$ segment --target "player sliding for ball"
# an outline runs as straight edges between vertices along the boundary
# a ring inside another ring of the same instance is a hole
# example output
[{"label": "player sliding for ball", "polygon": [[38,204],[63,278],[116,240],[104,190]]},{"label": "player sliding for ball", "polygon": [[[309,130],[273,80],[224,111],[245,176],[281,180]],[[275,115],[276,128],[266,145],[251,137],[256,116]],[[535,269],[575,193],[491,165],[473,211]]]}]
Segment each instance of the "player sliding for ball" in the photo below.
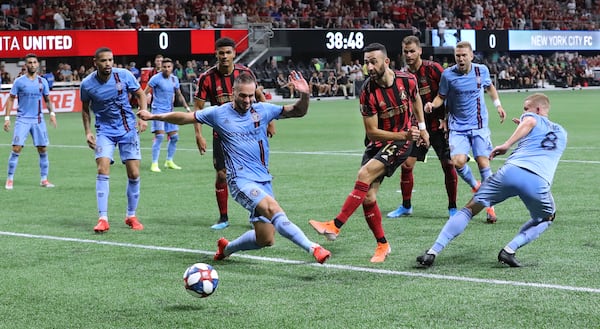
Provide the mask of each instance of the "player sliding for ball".
[{"label": "player sliding for ball", "polygon": [[189,113],[175,112],[160,114],[152,114],[145,110],[139,112],[138,116],[144,120],[160,120],[180,125],[197,123],[209,125],[219,134],[224,151],[228,186],[232,197],[250,212],[250,220],[255,230],[250,230],[231,242],[224,238],[218,240],[218,250],[214,256],[214,260],[221,260],[238,251],[260,249],[274,244],[274,235],[276,231],[313,255],[318,263],[323,263],[330,257],[331,253],[316,243],[310,241],[299,227],[292,223],[274,197],[271,183],[272,177],[269,172],[269,146],[267,134],[267,126],[271,120],[301,117],[307,113],[309,102],[309,86],[300,73],[292,71],[289,79],[300,94],[300,98],[295,103],[281,106],[262,102],[254,103],[256,84],[254,77],[248,74],[242,74],[236,78],[233,87],[234,98],[232,102]]}]

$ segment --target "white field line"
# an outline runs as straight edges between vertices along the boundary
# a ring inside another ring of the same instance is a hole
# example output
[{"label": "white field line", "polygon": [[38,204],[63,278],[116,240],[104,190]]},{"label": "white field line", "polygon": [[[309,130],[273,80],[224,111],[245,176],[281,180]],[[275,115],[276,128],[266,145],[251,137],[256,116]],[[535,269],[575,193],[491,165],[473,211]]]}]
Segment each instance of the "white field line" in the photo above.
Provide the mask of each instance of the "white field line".
[{"label": "white field line", "polygon": [[[304,265],[349,271],[361,272],[394,276],[417,277],[431,279],[445,280],[467,282],[494,285],[501,285],[550,289],[566,291],[586,292],[600,294],[600,288],[570,286],[529,282],[524,282],[503,280],[474,278],[459,276],[433,274],[422,272],[412,272],[388,270],[345,265],[308,263],[304,261],[300,261],[278,258],[262,257],[243,254],[237,254],[230,256],[233,257],[268,262],[290,264]],[[144,249],[156,251],[163,251],[200,254],[211,256],[214,255],[214,251],[207,251],[182,248],[155,246],[94,240],[30,234],[0,231],[0,235],[27,238],[51,240],[58,241],[80,243],[104,245],[119,247]]]}]

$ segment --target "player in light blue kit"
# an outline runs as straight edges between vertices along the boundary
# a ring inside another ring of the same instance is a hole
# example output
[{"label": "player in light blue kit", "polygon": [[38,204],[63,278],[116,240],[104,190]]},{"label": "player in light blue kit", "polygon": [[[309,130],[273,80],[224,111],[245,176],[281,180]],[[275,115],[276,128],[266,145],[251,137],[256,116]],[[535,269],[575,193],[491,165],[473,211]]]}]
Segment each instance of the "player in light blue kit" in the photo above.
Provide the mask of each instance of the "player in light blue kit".
[{"label": "player in light blue kit", "polygon": [[269,146],[267,134],[267,126],[272,120],[305,116],[308,110],[309,100],[309,88],[305,79],[299,73],[291,72],[290,79],[301,96],[295,103],[283,106],[260,102],[254,103],[256,84],[255,78],[251,75],[244,73],[236,78],[233,85],[233,101],[191,113],[177,112],[162,114],[153,114],[142,110],[138,114],[142,120],[159,120],[181,125],[195,123],[208,124],[219,134],[224,151],[228,186],[232,197],[250,212],[250,221],[255,229],[248,231],[236,239],[230,242],[224,238],[218,239],[218,249],[214,257],[215,260],[221,260],[238,251],[260,249],[274,244],[275,230],[314,256],[318,263],[324,263],[330,256],[330,252],[319,245],[309,240],[299,227],[292,223],[274,197],[271,183],[272,177],[269,171]]},{"label": "player in light blue kit", "polygon": [[469,221],[485,207],[492,206],[516,195],[522,200],[529,211],[531,219],[522,226],[519,232],[498,254],[498,261],[513,267],[521,267],[520,263],[515,257],[515,252],[521,247],[537,239],[550,225],[555,217],[556,208],[551,191],[551,187],[556,169],[567,143],[567,133],[564,128],[548,119],[550,104],[548,97],[540,92],[527,97],[524,102],[524,114],[518,119],[512,120],[519,125],[506,142],[494,148],[489,156],[490,159],[506,153],[514,143],[519,143],[503,166],[487,180],[483,182],[469,203],[455,215],[448,220],[431,249],[417,258],[417,263],[428,268],[432,265],[436,257],[446,246],[449,242],[464,231]]},{"label": "player in light blue kit", "polygon": [[18,98],[18,107],[12,142],[12,150],[8,162],[8,169],[7,178],[4,189],[13,190],[13,181],[19,157],[28,135],[31,134],[34,146],[36,146],[39,154],[40,178],[40,186],[48,188],[54,187],[54,185],[48,181],[49,163],[47,152],[47,146],[49,143],[45,122],[42,110],[42,98],[46,103],[50,116],[50,122],[56,129],[56,118],[52,104],[49,99],[49,88],[47,80],[38,75],[39,62],[36,54],[27,54],[25,58],[26,73],[15,80],[5,105],[5,117],[4,130],[8,132],[10,128],[10,113],[13,108],[15,98]]},{"label": "player in light blue kit", "polygon": [[[173,106],[175,95],[189,113],[190,108],[180,90],[180,86],[179,79],[173,73],[173,61],[169,58],[163,58],[161,65],[161,72],[151,77],[144,91],[147,96],[152,91],[151,109],[153,113],[168,113],[173,111]],[[161,172],[158,163],[161,145],[166,133],[168,137],[167,155],[165,165],[166,168],[179,170],[183,168],[174,163],[173,158],[176,151],[176,147],[178,139],[178,126],[173,124],[160,121],[152,121],[152,131],[155,135],[152,147],[152,163],[150,168],[152,172]]]},{"label": "player in light blue kit", "polygon": [[[102,47],[97,50],[94,57],[94,62],[97,70],[89,75],[82,81],[80,86],[82,106],[82,118],[88,146],[95,150],[95,155],[97,167],[96,193],[99,216],[98,222],[93,231],[99,233],[109,231],[108,214],[109,180],[110,166],[114,161],[113,156],[114,150],[118,146],[121,160],[126,166],[128,181],[126,192],[127,198],[127,214],[124,222],[134,230],[143,230],[143,225],[137,220],[136,213],[140,192],[140,184],[139,169],[141,157],[138,129],[141,133],[146,129],[147,123],[141,120],[136,124],[137,118],[130,104],[128,94],[132,93],[138,100],[140,110],[147,110],[147,104],[145,95],[139,84],[131,72],[125,69],[113,68],[114,60],[112,51],[108,48]],[[95,119],[96,137],[90,127],[91,122],[90,109],[94,112]]]},{"label": "player in light blue kit", "polygon": [[[472,63],[474,56],[470,42],[462,41],[456,44],[455,53],[455,59],[457,64],[447,69],[443,72],[439,86],[439,91],[433,102],[429,102],[424,105],[425,113],[431,113],[433,109],[440,107],[445,101],[448,114],[447,123],[450,131],[449,136],[450,154],[458,175],[471,186],[473,192],[477,191],[480,183],[476,180],[467,164],[470,150],[478,164],[482,182],[492,175],[488,157],[492,149],[492,145],[488,125],[488,112],[484,100],[484,90],[489,94],[500,117],[502,123],[507,115],[502,107],[496,88],[491,81],[489,71],[485,65]],[[487,223],[493,223],[497,220],[493,206],[487,209]]]}]

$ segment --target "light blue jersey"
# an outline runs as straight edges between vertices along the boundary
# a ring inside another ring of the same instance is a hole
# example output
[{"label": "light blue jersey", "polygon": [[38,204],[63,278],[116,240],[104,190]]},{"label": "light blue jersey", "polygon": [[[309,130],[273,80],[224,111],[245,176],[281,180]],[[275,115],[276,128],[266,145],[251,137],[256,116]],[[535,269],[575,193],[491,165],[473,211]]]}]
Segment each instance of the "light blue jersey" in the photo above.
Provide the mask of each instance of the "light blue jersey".
[{"label": "light blue jersey", "polygon": [[50,91],[49,90],[48,82],[43,78],[41,76],[35,75],[33,79],[29,79],[27,75],[22,75],[15,80],[9,94],[16,96],[18,100],[17,120],[22,122],[31,123],[38,123],[43,122],[43,116],[42,112],[43,106],[43,96],[48,96]]},{"label": "light blue jersey", "polygon": [[480,64],[472,63],[471,70],[468,74],[463,74],[459,69],[458,65],[453,66],[443,72],[439,86],[439,94],[444,97],[449,114],[448,122],[450,130],[459,131],[486,128],[488,127],[488,113],[484,99],[484,90],[492,84],[488,68],[484,65]]},{"label": "light blue jersey", "polygon": [[229,102],[219,106],[211,107],[195,112],[196,121],[209,125],[218,133],[224,150],[228,181],[237,178],[242,178],[257,182],[266,182],[272,179],[268,169],[269,149],[269,143],[267,137],[267,126],[270,121],[279,117],[283,110],[283,106],[266,103],[254,103],[251,108],[244,114],[239,114],[233,107],[233,103]]},{"label": "light blue jersey", "polygon": [[172,112],[173,108],[174,99],[176,92],[180,87],[180,83],[178,77],[172,74],[168,77],[165,77],[162,72],[151,77],[148,84],[153,90],[153,94],[151,106],[152,112],[156,114]]},{"label": "light blue jersey", "polygon": [[535,118],[537,123],[527,136],[523,137],[506,161],[506,164],[511,164],[528,170],[538,175],[551,184],[560,158],[566,147],[567,141],[567,133],[565,129],[558,124],[551,121],[546,117],[528,112],[522,115],[520,119],[523,120],[527,115]]},{"label": "light blue jersey", "polygon": [[113,68],[108,81],[103,82],[98,79],[96,71],[85,78],[80,85],[81,97],[81,101],[91,101],[90,106],[95,115],[95,125],[97,133],[107,136],[122,136],[135,129],[136,125],[136,117],[129,102],[129,93],[140,89],[140,85],[131,72],[125,69],[117,68]]}]

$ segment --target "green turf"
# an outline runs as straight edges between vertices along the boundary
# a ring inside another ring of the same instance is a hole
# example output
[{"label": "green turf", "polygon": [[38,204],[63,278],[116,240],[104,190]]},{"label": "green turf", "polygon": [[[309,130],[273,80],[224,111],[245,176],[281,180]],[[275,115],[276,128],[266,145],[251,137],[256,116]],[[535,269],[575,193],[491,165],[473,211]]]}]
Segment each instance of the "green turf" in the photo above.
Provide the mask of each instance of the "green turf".
[{"label": "green turf", "polygon": [[[277,121],[277,134],[271,141],[271,168],[276,196],[290,218],[313,239],[332,251],[333,256],[326,266],[315,265],[312,257],[279,235],[273,247],[214,263],[211,256],[220,235],[233,239],[248,229],[246,211],[230,199],[231,227],[218,233],[209,229],[218,216],[214,195],[214,175],[211,152],[199,157],[191,126],[182,127],[176,163],[183,167],[182,171],[166,170],[159,174],[149,172],[152,134],[142,133],[143,158],[139,217],[146,227],[142,232],[132,232],[124,223],[126,181],[124,167],[118,162],[111,169],[109,211],[111,230],[102,236],[92,233],[96,222],[95,183],[96,170],[92,150],[87,148],[79,114],[58,114],[58,129],[50,128],[50,178],[57,188],[40,189],[38,159],[30,139],[20,158],[13,191],[0,191],[0,248],[3,252],[0,279],[0,328],[548,328],[597,328],[600,322],[600,253],[598,212],[598,174],[600,170],[600,144],[598,102],[600,91],[548,91],[553,106],[551,117],[569,131],[569,145],[558,168],[553,190],[558,209],[556,221],[541,238],[517,253],[524,267],[515,270],[498,265],[495,256],[529,217],[521,201],[514,199],[497,206],[498,224],[486,225],[483,215],[476,216],[464,234],[451,243],[429,270],[415,269],[415,257],[431,246],[447,217],[446,199],[442,172],[432,150],[427,163],[419,163],[415,170],[414,215],[399,219],[384,219],[384,227],[393,252],[383,264],[368,263],[376,244],[359,209],[343,229],[337,241],[327,242],[307,225],[309,218],[332,219],[354,184],[362,153],[364,131],[356,100],[312,101],[306,118]],[[213,264],[222,278],[217,292],[206,300],[190,297],[182,288],[182,275],[187,266],[199,261]],[[382,184],[377,201],[384,216],[400,203],[398,174]],[[501,98],[509,118],[521,115],[524,93],[502,93]],[[516,127],[510,121],[500,125],[494,112],[490,124],[495,145],[504,141]],[[459,184],[459,205],[465,204],[472,192],[462,180]],[[4,133],[0,150],[7,160],[11,133]],[[495,171],[504,158],[491,162]],[[163,143],[161,166],[167,151]],[[74,240],[57,240],[49,237],[69,238]],[[209,128],[203,134],[209,139]]]}]

